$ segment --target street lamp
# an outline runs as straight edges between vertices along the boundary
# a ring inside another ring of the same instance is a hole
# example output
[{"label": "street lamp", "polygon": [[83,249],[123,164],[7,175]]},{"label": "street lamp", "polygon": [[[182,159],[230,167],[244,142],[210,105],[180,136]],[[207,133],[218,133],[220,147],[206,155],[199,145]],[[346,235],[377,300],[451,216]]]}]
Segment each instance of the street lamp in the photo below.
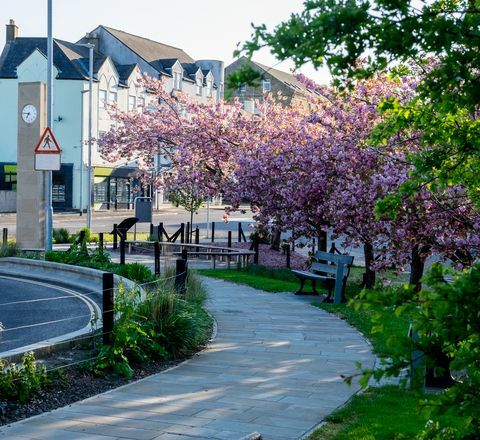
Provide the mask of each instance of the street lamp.
[{"label": "street lamp", "polygon": [[[91,220],[92,188],[92,122],[93,100],[93,53],[95,45],[91,43],[77,44],[81,46],[89,48],[89,101],[88,124],[88,131],[87,170],[87,212],[86,225],[90,230],[91,226]],[[80,191],[84,191],[82,187]]]},{"label": "street lamp", "polygon": [[[47,5],[47,127],[51,129],[52,128],[53,114],[53,42],[52,19],[52,0],[48,0]],[[52,171],[44,171],[45,175],[44,197],[45,232],[45,251],[52,251],[53,212],[52,205]]]}]

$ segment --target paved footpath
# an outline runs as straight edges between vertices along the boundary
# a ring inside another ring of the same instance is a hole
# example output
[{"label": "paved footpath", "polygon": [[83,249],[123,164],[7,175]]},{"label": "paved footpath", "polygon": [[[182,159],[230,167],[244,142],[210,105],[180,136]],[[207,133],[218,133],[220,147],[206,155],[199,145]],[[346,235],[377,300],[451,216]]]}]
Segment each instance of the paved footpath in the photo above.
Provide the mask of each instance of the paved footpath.
[{"label": "paved footpath", "polygon": [[112,439],[135,439],[182,440],[215,439],[238,440],[254,432],[261,433],[263,439],[282,440],[299,438],[350,397],[359,388],[346,386],[339,375],[354,373],[356,360],[372,367],[374,359],[369,346],[358,332],[341,320],[311,305],[311,298],[296,297],[292,294],[272,294],[218,280],[204,279],[211,296],[207,306],[218,322],[218,334],[207,350],[175,368],[89,399],[0,429],[0,438],[64,440],[79,439],[107,440]]}]

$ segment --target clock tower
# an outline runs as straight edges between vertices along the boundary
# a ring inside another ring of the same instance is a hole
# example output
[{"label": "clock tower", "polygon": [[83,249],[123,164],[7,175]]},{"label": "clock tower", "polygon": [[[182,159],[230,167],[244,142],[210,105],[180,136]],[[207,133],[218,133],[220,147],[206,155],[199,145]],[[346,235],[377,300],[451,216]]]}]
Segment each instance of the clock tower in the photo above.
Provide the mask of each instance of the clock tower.
[{"label": "clock tower", "polygon": [[43,249],[45,241],[45,213],[44,209],[45,199],[44,195],[45,173],[34,169],[35,161],[34,149],[46,127],[46,84],[38,82],[19,83],[18,96],[17,180],[17,203],[16,230],[17,244],[24,249]]}]

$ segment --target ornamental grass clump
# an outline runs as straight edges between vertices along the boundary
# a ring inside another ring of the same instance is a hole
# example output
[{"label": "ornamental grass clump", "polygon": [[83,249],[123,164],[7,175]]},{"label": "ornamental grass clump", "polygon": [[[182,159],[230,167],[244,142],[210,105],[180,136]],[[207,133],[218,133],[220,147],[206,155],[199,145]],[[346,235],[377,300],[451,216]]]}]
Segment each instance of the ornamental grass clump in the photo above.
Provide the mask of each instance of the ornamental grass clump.
[{"label": "ornamental grass clump", "polygon": [[115,297],[115,313],[117,317],[111,339],[111,344],[103,346],[93,368],[96,374],[114,373],[129,378],[133,376],[133,367],[152,360],[165,360],[178,359],[189,355],[200,348],[208,339],[212,323],[212,319],[202,307],[204,301],[206,297],[205,291],[199,280],[190,273],[185,296],[181,296],[174,291],[171,281],[167,276],[163,283],[160,279],[155,287],[148,291],[144,300],[142,291],[120,288]]}]

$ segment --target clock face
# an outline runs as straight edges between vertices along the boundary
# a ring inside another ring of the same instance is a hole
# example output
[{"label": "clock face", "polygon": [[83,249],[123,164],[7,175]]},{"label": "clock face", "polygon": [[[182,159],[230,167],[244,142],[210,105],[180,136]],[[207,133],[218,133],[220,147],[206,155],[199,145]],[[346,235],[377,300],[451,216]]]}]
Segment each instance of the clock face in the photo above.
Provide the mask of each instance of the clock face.
[{"label": "clock face", "polygon": [[36,120],[37,116],[37,110],[35,106],[30,104],[26,105],[25,105],[22,111],[22,118],[25,123],[30,124],[34,122]]}]

